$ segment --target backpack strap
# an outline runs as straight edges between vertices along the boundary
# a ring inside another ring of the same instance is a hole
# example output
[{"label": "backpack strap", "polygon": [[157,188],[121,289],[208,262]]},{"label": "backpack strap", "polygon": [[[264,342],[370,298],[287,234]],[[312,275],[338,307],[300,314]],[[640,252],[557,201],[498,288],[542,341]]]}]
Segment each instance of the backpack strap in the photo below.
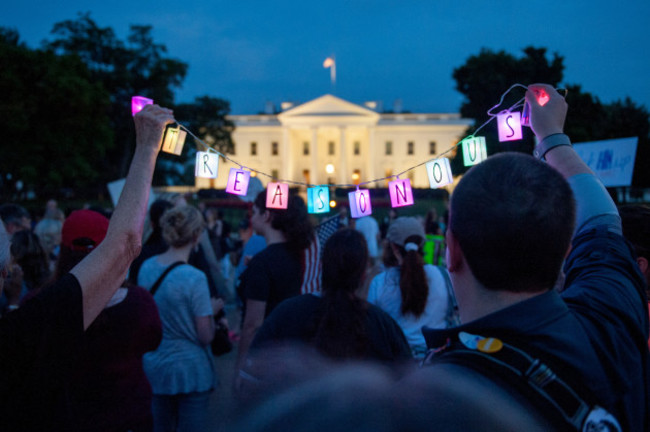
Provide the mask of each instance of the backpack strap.
[{"label": "backpack strap", "polygon": [[172,264],[165,269],[165,270],[156,281],[152,286],[150,289],[150,293],[153,297],[155,294],[162,282],[169,273],[176,267],[186,263],[183,261],[177,261]]},{"label": "backpack strap", "polygon": [[542,361],[513,346],[494,338],[486,338],[462,332],[459,335],[460,342],[448,342],[448,346],[438,350],[431,350],[422,365],[441,363],[457,364],[474,370],[484,375],[499,380],[507,386],[520,392],[533,406],[556,424],[563,430],[575,430],[582,431],[597,426],[596,430],[618,432],[622,430],[616,418],[603,408],[588,402]]}]

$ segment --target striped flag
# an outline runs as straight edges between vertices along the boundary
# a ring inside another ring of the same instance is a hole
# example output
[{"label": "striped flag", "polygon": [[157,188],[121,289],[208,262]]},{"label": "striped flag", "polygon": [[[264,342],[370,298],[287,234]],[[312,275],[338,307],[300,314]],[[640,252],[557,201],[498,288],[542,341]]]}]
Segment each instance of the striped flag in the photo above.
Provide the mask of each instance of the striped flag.
[{"label": "striped flag", "polygon": [[329,237],[335,233],[340,228],[340,216],[338,214],[325,220],[315,228],[315,235],[309,247],[304,251],[303,260],[303,281],[301,289],[301,294],[320,292],[320,281],[321,261],[322,249]]}]

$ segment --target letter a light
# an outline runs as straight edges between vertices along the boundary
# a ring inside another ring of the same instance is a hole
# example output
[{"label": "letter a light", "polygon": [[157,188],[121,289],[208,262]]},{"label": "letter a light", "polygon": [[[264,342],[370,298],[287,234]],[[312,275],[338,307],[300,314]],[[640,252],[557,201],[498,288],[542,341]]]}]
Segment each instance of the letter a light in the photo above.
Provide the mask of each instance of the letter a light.
[{"label": "letter a light", "polygon": [[270,182],[267,187],[267,193],[266,208],[287,209],[288,207],[289,189],[288,184],[282,183]]}]

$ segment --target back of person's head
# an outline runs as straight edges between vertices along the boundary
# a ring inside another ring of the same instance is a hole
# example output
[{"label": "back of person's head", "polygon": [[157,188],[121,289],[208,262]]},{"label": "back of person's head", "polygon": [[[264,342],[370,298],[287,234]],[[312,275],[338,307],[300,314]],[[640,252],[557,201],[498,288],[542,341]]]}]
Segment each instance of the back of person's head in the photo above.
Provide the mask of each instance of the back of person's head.
[{"label": "back of person's head", "polygon": [[171,208],[164,213],[161,222],[163,238],[168,245],[175,248],[183,247],[197,240],[204,228],[205,223],[199,210],[192,206],[187,205],[185,206]]},{"label": "back of person's head", "polygon": [[28,289],[35,289],[39,288],[46,282],[50,275],[48,257],[45,251],[41,245],[37,235],[29,230],[22,230],[13,234],[11,241],[11,253],[14,259],[20,266],[23,272],[23,280]]},{"label": "back of person's head", "polygon": [[314,344],[318,351],[331,359],[344,360],[355,358],[362,358],[366,356],[369,344],[366,329],[366,303],[355,295],[355,291],[360,287],[367,267],[368,254],[367,243],[362,233],[352,229],[346,228],[338,231],[331,236],[324,246],[322,260],[322,275],[323,311],[314,340]]},{"label": "back of person's head", "polygon": [[63,222],[56,219],[44,218],[35,225],[34,232],[38,237],[43,249],[49,254],[60,244]]},{"label": "back of person's head", "polygon": [[30,219],[30,214],[25,208],[17,204],[11,203],[8,203],[0,205],[0,218],[4,224],[7,232],[10,234],[23,229],[29,229],[28,222]]},{"label": "back of person's head", "polygon": [[452,195],[449,228],[455,237],[474,276],[486,289],[516,292],[538,292],[551,289],[556,281],[571,240],[575,223],[575,202],[569,185],[559,173],[544,163],[524,154],[507,152],[495,155],[470,169],[459,183]]},{"label": "back of person's head", "polygon": [[358,231],[347,228],[335,232],[327,241],[323,248],[322,261],[322,282],[323,292],[328,293],[334,291],[342,291],[347,293],[352,296],[360,286],[364,277],[366,268],[365,264],[368,259],[368,251],[366,241],[363,235]]},{"label": "back of person's head", "polygon": [[299,196],[294,194],[289,196],[287,209],[266,208],[266,191],[262,191],[257,196],[253,205],[261,212],[268,211],[271,218],[271,227],[282,232],[287,240],[287,244],[290,249],[298,251],[306,248],[310,245],[313,235],[313,228],[309,219],[306,205],[303,199]]},{"label": "back of person's head", "polygon": [[386,236],[390,246],[384,249],[384,263],[386,267],[395,267],[400,266],[398,256],[401,258],[400,279],[400,287],[402,303],[401,310],[402,315],[411,314],[418,318],[423,312],[426,306],[429,290],[428,284],[424,268],[424,263],[422,255],[422,247],[425,241],[425,233],[421,222],[412,217],[399,217],[390,224]]},{"label": "back of person's head", "polygon": [[173,205],[170,201],[162,199],[158,199],[152,203],[149,209],[149,217],[151,225],[154,230],[160,229],[161,225],[161,218],[164,213],[169,209],[173,207]]},{"label": "back of person's head", "polygon": [[109,221],[105,216],[97,212],[90,210],[78,210],[72,212],[65,220],[62,227],[61,236],[61,248],[59,258],[57,262],[55,277],[57,279],[67,273],[86,256],[91,252],[102,242],[106,235],[108,229]]}]

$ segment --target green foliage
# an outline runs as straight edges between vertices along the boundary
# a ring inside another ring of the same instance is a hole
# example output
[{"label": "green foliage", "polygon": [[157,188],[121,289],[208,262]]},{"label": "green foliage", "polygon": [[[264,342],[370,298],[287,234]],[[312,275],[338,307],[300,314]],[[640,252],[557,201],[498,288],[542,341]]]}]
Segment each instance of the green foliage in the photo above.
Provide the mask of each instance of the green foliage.
[{"label": "green foliage", "polygon": [[109,94],[111,104],[108,113],[116,145],[107,153],[102,171],[107,182],[125,176],[128,168],[128,163],[135,147],[134,130],[130,112],[130,100],[133,95],[148,96],[161,106],[172,106],[174,99],[173,89],[180,86],[186,74],[188,65],[178,60],[165,57],[166,49],[164,45],[155,43],[151,34],[152,26],[132,25],[126,42],[119,40],[111,27],[100,28],[90,17],[89,12],[78,16],[76,20],[68,20],[55,24],[52,32],[53,40],[45,43],[45,48],[61,55],[67,54],[78,56],[89,68],[92,80],[101,83]]},{"label": "green foliage", "polygon": [[[108,94],[99,83],[93,82],[86,66],[76,56],[58,56],[51,52],[30,49],[20,43],[17,32],[3,29],[0,32],[0,62],[3,66],[0,76],[0,117],[4,136],[0,143],[0,173],[3,179],[2,200],[13,199],[11,182],[22,181],[27,189],[33,190],[38,195],[56,195],[63,186],[92,184],[98,180],[105,155],[113,143],[113,138],[106,113],[109,102]],[[11,176],[11,181],[7,182],[7,175]]]}]

